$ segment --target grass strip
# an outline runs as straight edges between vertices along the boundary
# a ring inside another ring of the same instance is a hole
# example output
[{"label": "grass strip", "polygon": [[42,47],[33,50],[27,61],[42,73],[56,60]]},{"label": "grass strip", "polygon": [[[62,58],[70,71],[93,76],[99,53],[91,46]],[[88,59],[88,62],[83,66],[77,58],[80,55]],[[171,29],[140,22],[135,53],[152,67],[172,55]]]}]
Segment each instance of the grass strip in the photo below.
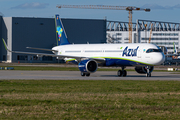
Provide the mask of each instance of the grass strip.
[{"label": "grass strip", "polygon": [[180,119],[179,113],[180,111],[180,81],[123,81],[125,80],[117,81],[95,81],[87,80],[89,81],[75,80],[66,81],[64,80],[59,81],[57,80],[0,80],[0,113],[1,119],[70,119],[105,119],[103,120],[119,119]]}]

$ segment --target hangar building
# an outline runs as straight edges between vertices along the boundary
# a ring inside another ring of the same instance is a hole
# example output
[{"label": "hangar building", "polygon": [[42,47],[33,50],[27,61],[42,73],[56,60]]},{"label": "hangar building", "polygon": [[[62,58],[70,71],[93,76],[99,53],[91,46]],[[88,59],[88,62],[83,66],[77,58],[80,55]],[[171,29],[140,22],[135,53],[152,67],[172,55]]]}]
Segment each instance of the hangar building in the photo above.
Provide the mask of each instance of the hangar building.
[{"label": "hangar building", "polygon": [[[180,49],[180,23],[165,22],[161,21],[143,20],[137,20],[137,22],[133,24],[132,39],[132,43],[148,43],[150,39],[150,43],[155,44],[159,46],[164,46],[167,48],[167,52],[171,55],[174,51],[173,45],[175,44],[175,46],[178,52]],[[128,43],[129,41],[129,39],[128,22],[121,22],[111,21],[107,21],[107,42],[110,43]]]},{"label": "hangar building", "polygon": [[[55,26],[55,22],[54,18],[41,18],[19,17],[0,17],[0,37],[5,39],[9,49],[13,51],[19,51],[47,53],[49,52],[44,51],[40,51],[36,50],[28,49],[25,47],[30,47],[43,48],[50,49],[53,47],[57,45],[56,36]],[[63,24],[69,41],[71,43],[79,44],[92,43],[106,43],[106,20],[102,20],[80,19],[62,19]],[[56,58],[43,56],[44,57],[38,57],[34,55],[29,55],[13,53],[7,52],[4,47],[2,40],[1,39],[0,46],[1,46],[0,51],[0,61],[9,62],[22,62],[33,63],[44,62],[55,63],[59,61]]]}]

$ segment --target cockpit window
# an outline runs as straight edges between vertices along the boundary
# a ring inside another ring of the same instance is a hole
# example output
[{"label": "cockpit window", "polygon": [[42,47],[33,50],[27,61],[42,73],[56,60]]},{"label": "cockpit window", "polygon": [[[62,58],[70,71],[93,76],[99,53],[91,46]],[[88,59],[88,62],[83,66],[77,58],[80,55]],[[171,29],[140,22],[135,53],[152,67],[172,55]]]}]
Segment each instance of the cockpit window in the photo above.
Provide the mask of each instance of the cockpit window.
[{"label": "cockpit window", "polygon": [[156,52],[162,52],[162,50],[160,49],[149,49],[145,52],[147,53]]}]

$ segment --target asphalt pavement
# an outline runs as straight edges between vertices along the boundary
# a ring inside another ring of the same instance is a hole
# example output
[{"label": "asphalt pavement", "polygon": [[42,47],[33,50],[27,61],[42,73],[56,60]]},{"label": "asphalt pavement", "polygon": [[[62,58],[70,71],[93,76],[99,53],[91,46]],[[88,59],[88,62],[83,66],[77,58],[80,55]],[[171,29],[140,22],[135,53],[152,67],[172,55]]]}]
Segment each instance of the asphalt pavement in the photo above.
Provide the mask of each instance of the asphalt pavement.
[{"label": "asphalt pavement", "polygon": [[144,74],[138,74],[137,72],[133,71],[128,71],[126,77],[118,77],[116,71],[98,71],[92,74],[88,77],[83,77],[80,75],[80,71],[28,71],[10,70],[3,70],[1,71],[0,72],[0,80],[180,80],[180,72],[152,72],[152,77],[146,77],[146,75]]}]

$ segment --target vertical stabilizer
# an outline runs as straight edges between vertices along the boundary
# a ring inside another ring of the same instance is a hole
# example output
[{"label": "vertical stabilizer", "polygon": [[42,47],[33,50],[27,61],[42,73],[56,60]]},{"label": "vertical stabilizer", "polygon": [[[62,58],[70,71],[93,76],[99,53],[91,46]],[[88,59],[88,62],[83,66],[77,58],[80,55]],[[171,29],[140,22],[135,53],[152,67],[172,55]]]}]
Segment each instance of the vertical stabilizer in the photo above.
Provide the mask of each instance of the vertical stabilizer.
[{"label": "vertical stabilizer", "polygon": [[56,29],[56,34],[57,38],[56,36],[57,40],[57,45],[65,45],[70,44],[67,38],[67,36],[64,28],[61,20],[59,16],[60,15],[55,15],[55,19]]}]

